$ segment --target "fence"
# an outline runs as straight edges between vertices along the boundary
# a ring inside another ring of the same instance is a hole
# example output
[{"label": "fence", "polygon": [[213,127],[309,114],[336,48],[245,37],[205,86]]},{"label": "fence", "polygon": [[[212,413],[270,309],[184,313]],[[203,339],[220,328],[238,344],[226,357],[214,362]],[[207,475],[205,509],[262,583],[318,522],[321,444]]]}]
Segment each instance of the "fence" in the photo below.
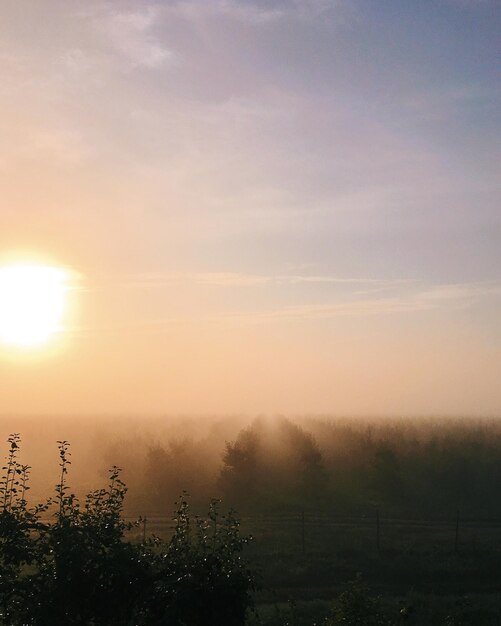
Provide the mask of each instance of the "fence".
[{"label": "fence", "polygon": [[[250,545],[250,552],[301,553],[305,555],[316,552],[344,554],[348,556],[353,552],[383,553],[393,551],[421,551],[436,550],[450,552],[475,552],[501,544],[501,519],[478,519],[462,518],[458,510],[447,518],[435,519],[418,518],[406,519],[389,516],[376,509],[371,514],[352,516],[337,516],[323,512],[301,511],[291,514],[240,517],[242,534],[251,534],[255,540]],[[157,515],[141,515],[141,521],[131,532],[131,537],[141,540],[152,534],[167,539],[173,535],[173,518]],[[130,522],[138,517],[126,517]]]}]

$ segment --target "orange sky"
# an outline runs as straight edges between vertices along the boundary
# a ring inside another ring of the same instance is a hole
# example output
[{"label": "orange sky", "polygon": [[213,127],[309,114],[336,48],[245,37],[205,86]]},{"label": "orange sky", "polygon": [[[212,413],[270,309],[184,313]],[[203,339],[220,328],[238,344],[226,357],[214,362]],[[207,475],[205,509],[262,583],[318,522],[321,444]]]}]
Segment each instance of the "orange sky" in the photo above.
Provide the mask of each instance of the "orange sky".
[{"label": "orange sky", "polygon": [[499,415],[501,411],[500,252],[499,183],[499,91],[493,78],[499,69],[498,14],[493,3],[437,2],[412,7],[388,0],[375,12],[373,3],[251,1],[117,2],[6,0],[0,23],[0,137],[0,259],[33,256],[74,271],[70,310],[61,336],[44,350],[16,354],[0,345],[0,414],[99,413],[242,413],[424,414]]}]

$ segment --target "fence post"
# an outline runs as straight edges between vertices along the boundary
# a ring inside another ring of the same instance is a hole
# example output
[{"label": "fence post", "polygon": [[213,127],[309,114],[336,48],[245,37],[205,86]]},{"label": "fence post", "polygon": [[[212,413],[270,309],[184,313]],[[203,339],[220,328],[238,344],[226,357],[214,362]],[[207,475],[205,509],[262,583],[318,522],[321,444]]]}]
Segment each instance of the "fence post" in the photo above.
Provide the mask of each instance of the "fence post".
[{"label": "fence post", "polygon": [[376,508],[376,544],[378,555],[380,552],[380,521],[379,508]]},{"label": "fence post", "polygon": [[305,553],[305,513],[303,509],[301,516],[301,531],[302,551],[303,556]]},{"label": "fence post", "polygon": [[459,509],[456,512],[455,536],[454,545],[454,553],[456,554],[458,553],[459,533],[460,512]]}]

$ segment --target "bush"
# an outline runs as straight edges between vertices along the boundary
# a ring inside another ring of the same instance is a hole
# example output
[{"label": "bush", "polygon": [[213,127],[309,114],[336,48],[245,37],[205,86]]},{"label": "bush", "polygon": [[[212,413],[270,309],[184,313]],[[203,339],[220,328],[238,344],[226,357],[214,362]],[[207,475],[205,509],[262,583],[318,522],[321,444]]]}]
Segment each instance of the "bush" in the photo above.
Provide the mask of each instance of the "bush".
[{"label": "bush", "polygon": [[[167,543],[153,537],[141,543],[126,541],[124,534],[134,525],[125,522],[122,515],[126,489],[117,467],[111,468],[108,487],[87,494],[83,504],[68,488],[67,475],[70,462],[67,441],[59,442],[60,476],[54,499],[29,509],[26,497],[30,467],[18,463],[19,435],[15,434],[8,439],[10,447],[0,487],[0,623],[11,626],[31,625],[42,626],[83,624],[104,626],[149,625],[194,626],[224,624],[231,626],[241,626],[252,603],[253,578],[240,554],[248,539],[240,537],[238,521],[231,511],[227,516],[219,516],[217,500],[212,501],[207,519],[191,518],[186,495],[179,500],[173,538]],[[44,523],[43,514],[52,518]]]},{"label": "bush", "polygon": [[380,596],[373,596],[360,577],[354,581],[350,582],[346,590],[339,595],[335,601],[330,617],[326,619],[325,626],[393,626],[397,623],[389,617],[383,608]]}]

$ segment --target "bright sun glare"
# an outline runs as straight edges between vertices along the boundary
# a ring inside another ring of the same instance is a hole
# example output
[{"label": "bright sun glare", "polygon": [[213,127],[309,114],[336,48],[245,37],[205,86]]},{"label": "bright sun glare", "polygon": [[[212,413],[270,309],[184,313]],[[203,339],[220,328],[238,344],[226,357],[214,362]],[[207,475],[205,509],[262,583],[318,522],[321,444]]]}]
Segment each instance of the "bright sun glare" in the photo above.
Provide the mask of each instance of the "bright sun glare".
[{"label": "bright sun glare", "polygon": [[24,348],[35,347],[46,344],[54,335],[62,329],[62,325],[66,302],[68,274],[64,269],[36,264],[17,264],[0,267],[0,339],[3,343]]}]

